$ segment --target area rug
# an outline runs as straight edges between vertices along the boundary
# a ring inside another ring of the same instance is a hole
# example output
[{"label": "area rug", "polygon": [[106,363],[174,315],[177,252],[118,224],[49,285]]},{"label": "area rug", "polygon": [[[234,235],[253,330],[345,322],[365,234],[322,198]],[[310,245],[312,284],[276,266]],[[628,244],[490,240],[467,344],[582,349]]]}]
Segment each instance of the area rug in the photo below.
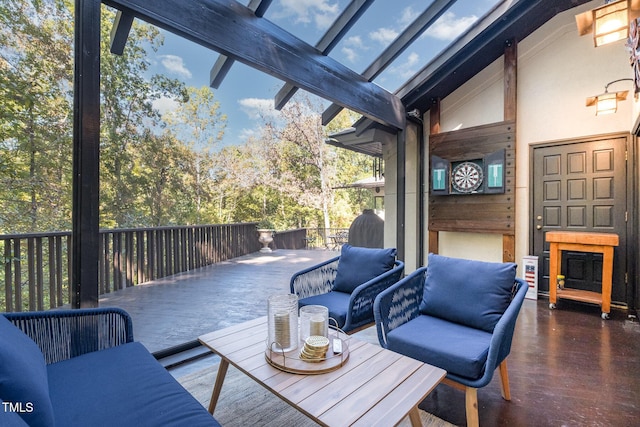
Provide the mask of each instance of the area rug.
[{"label": "area rug", "polygon": [[[319,426],[303,414],[280,399],[235,368],[230,366],[227,373],[217,405],[214,416],[223,427],[294,427]],[[212,389],[218,369],[218,363],[212,361],[212,365],[200,371],[180,377],[178,381],[207,409]],[[420,410],[423,426],[434,427],[448,427],[454,426],[424,411]],[[411,425],[407,416],[399,426],[407,427]]]}]

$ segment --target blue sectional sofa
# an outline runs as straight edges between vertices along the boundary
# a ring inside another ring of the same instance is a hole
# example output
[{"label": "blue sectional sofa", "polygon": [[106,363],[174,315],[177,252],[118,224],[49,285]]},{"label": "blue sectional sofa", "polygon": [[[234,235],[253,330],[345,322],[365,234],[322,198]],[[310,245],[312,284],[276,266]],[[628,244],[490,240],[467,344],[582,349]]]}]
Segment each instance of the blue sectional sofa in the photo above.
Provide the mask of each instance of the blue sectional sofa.
[{"label": "blue sectional sofa", "polygon": [[0,316],[0,426],[30,426],[34,427],[75,426],[220,426],[198,401],[189,394],[156,360],[142,344],[133,341],[131,317],[123,310],[112,308],[20,313],[6,313]]}]

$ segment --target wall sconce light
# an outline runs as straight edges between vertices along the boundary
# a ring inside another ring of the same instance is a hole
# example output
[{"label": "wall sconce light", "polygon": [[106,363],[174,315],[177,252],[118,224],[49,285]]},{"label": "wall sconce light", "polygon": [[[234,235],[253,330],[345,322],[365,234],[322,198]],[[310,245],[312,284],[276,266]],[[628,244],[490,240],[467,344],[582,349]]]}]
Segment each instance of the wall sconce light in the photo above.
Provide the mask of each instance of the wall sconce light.
[{"label": "wall sconce light", "polygon": [[608,88],[611,84],[622,81],[634,81],[630,78],[625,78],[623,79],[619,79],[608,83],[605,87],[605,92],[599,95],[586,98],[586,107],[596,106],[596,115],[611,114],[617,112],[617,105],[618,101],[626,100],[629,91],[621,91],[609,93]]},{"label": "wall sconce light", "polygon": [[579,34],[582,36],[593,32],[594,43],[596,47],[627,38],[629,33],[629,22],[633,19],[640,17],[640,0],[619,0],[615,1],[609,0],[602,6],[575,16]]}]

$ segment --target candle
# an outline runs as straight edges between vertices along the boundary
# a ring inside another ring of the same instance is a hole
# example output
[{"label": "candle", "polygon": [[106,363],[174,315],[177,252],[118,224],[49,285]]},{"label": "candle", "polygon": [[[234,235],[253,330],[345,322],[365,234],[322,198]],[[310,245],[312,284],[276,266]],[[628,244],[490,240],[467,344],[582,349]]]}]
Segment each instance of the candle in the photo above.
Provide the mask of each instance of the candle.
[{"label": "candle", "polygon": [[290,329],[290,317],[288,312],[279,312],[274,314],[275,338],[276,344],[282,349],[288,348],[291,344]]},{"label": "candle", "polygon": [[315,336],[325,336],[325,321],[324,317],[320,315],[321,316],[313,316],[310,320],[310,335]]}]

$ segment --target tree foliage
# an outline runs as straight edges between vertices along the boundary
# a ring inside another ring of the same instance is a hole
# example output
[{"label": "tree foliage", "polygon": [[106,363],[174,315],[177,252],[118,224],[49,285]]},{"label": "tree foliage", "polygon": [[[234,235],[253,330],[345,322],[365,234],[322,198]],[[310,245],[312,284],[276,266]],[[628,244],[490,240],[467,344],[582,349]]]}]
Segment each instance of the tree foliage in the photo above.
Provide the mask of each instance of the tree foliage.
[{"label": "tree foliage", "polygon": [[[63,84],[71,79],[72,65],[70,54],[71,36],[69,2],[32,2],[25,0],[17,0],[12,2],[4,2],[0,8],[0,23],[3,27],[0,54],[0,159],[0,198],[3,207],[0,211],[0,224],[16,224],[10,228],[18,232],[59,226],[58,219],[69,218],[70,189],[69,182],[71,165],[67,161],[72,157],[69,142],[71,130],[69,85]],[[62,221],[62,226],[68,226],[70,222]]]},{"label": "tree foliage", "polygon": [[[102,7],[101,97],[100,224],[105,228],[258,221],[267,218],[279,229],[314,226],[327,227],[345,227],[370,201],[367,191],[334,189],[371,174],[371,158],[326,145],[327,134],[349,126],[357,118],[345,111],[326,129],[320,124],[321,104],[306,96],[300,96],[286,106],[278,117],[272,116],[263,120],[260,134],[237,145],[222,146],[226,123],[224,109],[211,89],[189,87],[177,80],[150,73],[149,56],[163,44],[162,34],[154,27],[135,20],[122,56],[109,54],[108,43],[114,12]],[[0,3],[0,118],[0,233],[42,232],[71,229],[73,60],[73,2],[69,0],[14,0]],[[161,114],[156,107],[156,100],[173,100],[176,109]]]}]

